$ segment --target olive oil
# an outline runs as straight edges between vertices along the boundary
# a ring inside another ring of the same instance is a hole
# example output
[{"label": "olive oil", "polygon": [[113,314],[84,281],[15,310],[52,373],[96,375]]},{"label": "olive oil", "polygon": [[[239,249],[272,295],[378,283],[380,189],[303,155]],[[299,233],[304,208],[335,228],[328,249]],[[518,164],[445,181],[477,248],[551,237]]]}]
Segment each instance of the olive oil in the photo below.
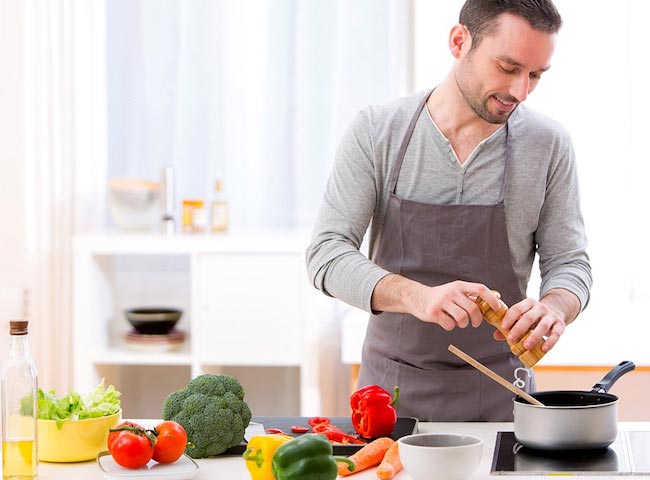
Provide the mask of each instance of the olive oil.
[{"label": "olive oil", "polygon": [[34,439],[26,440],[6,441],[2,443],[3,473],[3,480],[31,480],[36,478],[38,468],[37,464],[36,445]]},{"label": "olive oil", "polygon": [[9,356],[2,366],[2,374],[0,378],[0,390],[2,418],[2,462],[3,480],[36,480],[38,471],[37,448],[37,374],[35,365],[29,353],[28,336],[28,322],[16,320],[10,322],[10,341]]}]

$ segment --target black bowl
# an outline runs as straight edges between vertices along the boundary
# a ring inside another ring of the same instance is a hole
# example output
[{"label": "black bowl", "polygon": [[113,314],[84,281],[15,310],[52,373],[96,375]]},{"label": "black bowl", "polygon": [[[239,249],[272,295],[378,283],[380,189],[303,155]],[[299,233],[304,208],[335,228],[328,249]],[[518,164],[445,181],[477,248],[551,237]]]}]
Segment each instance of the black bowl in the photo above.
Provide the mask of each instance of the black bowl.
[{"label": "black bowl", "polygon": [[166,334],[172,330],[182,315],[182,310],[170,308],[145,307],[147,308],[135,308],[125,310],[125,315],[127,319],[137,332],[143,334]]}]

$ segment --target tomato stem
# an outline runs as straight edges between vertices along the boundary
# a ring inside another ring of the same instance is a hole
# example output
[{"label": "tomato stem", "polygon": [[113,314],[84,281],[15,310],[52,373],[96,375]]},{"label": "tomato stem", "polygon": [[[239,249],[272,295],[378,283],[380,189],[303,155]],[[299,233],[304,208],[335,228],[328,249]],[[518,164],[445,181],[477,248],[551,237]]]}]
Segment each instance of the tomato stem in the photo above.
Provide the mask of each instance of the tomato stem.
[{"label": "tomato stem", "polygon": [[154,447],[157,441],[157,433],[155,433],[151,430],[145,430],[141,428],[128,425],[123,425],[115,428],[109,429],[109,432],[114,432],[127,431],[131,432],[136,435],[141,436],[146,436]]},{"label": "tomato stem", "polygon": [[118,427],[110,429],[109,432],[129,431],[138,435],[142,435],[146,432],[141,428],[136,427],[129,425],[123,425]]},{"label": "tomato stem", "polygon": [[157,437],[151,430],[147,430],[145,433],[145,435],[149,440],[151,442],[152,446],[155,446],[157,442]]}]

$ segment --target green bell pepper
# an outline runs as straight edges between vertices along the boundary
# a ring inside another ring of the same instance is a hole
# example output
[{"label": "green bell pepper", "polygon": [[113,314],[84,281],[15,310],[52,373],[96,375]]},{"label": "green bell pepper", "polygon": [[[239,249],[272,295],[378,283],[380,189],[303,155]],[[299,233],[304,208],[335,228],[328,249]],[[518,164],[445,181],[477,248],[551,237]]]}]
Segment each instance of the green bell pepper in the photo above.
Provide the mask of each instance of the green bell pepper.
[{"label": "green bell pepper", "polygon": [[348,458],[332,456],[333,450],[331,444],[323,434],[305,434],[279,446],[272,459],[272,470],[275,480],[335,480],[338,474],[337,461],[346,463],[352,472],[354,465]]}]

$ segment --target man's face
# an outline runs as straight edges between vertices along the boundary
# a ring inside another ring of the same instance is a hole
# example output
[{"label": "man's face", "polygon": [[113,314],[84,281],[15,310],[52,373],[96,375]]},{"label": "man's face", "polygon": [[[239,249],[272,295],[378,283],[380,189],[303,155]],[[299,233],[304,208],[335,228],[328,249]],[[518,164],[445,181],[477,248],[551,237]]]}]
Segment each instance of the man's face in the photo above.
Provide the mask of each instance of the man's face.
[{"label": "man's face", "polygon": [[535,88],[543,72],[548,70],[555,45],[555,35],[538,31],[531,28],[527,21],[511,14],[501,14],[496,31],[483,37],[479,45],[473,50],[469,50],[470,42],[463,46],[455,68],[455,76],[457,84],[465,100],[478,116],[488,123],[497,124],[505,123],[518,104],[524,101]]}]

